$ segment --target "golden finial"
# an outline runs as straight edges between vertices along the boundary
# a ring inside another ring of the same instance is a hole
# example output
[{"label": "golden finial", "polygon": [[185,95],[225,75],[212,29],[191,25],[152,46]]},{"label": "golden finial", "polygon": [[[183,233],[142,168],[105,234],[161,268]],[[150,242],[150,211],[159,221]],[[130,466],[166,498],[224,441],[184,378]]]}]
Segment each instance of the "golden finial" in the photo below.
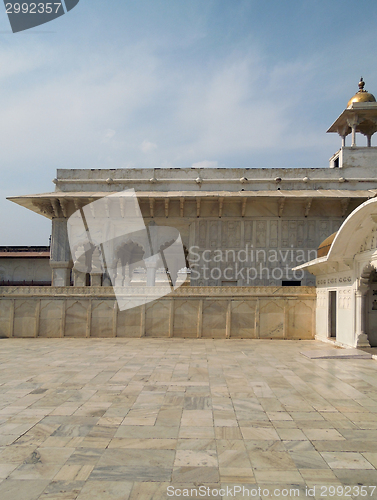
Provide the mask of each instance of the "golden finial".
[{"label": "golden finial", "polygon": [[365,84],[365,83],[363,79],[363,77],[361,77],[360,80],[359,85],[358,83],[359,88],[359,92],[367,92],[364,90]]},{"label": "golden finial", "polygon": [[362,77],[361,77],[359,82],[358,85],[359,89],[357,93],[350,99],[347,105],[347,107],[349,107],[354,103],[377,102],[375,98],[372,94],[365,90],[365,83]]}]

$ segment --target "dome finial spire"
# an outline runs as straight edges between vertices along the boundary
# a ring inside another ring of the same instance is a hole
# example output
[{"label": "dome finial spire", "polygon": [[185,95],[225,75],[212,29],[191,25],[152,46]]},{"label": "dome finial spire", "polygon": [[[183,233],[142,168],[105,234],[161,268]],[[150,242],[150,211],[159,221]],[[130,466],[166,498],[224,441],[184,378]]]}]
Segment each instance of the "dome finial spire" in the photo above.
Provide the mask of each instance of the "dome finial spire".
[{"label": "dome finial spire", "polygon": [[365,84],[365,83],[363,79],[363,77],[361,77],[358,85],[359,87],[359,92],[367,92],[364,90]]},{"label": "dome finial spire", "polygon": [[364,88],[365,87],[365,83],[363,77],[361,77],[359,82],[358,85],[359,89],[357,93],[350,99],[347,105],[347,109],[348,108],[354,103],[361,103],[376,102],[376,101],[375,97]]}]

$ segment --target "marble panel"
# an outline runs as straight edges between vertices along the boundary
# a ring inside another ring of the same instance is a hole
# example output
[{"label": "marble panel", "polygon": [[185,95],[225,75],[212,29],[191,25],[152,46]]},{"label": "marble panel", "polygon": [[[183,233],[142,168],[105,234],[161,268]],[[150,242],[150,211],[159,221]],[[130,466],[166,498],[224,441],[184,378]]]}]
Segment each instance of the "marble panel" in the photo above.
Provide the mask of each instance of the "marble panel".
[{"label": "marble panel", "polygon": [[38,336],[48,338],[60,338],[62,331],[62,321],[64,304],[64,300],[42,300],[41,304]]},{"label": "marble panel", "polygon": [[260,299],[260,327],[259,338],[284,338],[284,322],[285,318],[284,311],[284,300],[277,298],[273,300],[269,299]]},{"label": "marble panel", "polygon": [[155,337],[167,337],[169,331],[170,309],[170,305],[168,301],[155,301],[157,302],[150,303],[146,305],[145,333],[146,337],[150,336]]},{"label": "marble panel", "polygon": [[92,308],[91,312],[92,316],[91,321],[91,336],[104,338],[105,337],[114,337],[113,328],[114,306],[114,302],[110,301],[106,301],[92,300]]},{"label": "marble panel", "polygon": [[65,323],[65,330],[64,337],[86,337],[87,333],[88,312],[89,304],[89,300],[82,300],[78,301],[74,300],[67,300]]},{"label": "marble panel", "polygon": [[35,336],[36,325],[37,319],[37,313],[38,301],[35,299],[31,299],[27,300],[16,300],[15,304],[14,315],[14,329],[13,336],[21,338],[31,338]]},{"label": "marble panel", "polygon": [[230,336],[233,338],[256,338],[255,325],[255,320],[257,300],[240,301],[242,300],[233,300],[231,303],[231,323]]},{"label": "marble panel", "polygon": [[197,336],[198,319],[199,307],[200,303],[199,300],[181,300],[179,299],[174,301],[174,320],[173,333],[174,337],[187,338],[196,338]]},{"label": "marble panel", "polygon": [[139,306],[132,308],[125,311],[117,311],[117,337],[135,337],[137,338],[141,336],[141,325],[143,310],[143,306]]},{"label": "marble panel", "polygon": [[12,309],[12,300],[2,299],[0,302],[0,337],[10,337],[12,334],[11,329],[12,321],[11,317]]},{"label": "marble panel", "polygon": [[223,300],[205,300],[203,304],[203,326],[202,337],[209,338],[225,338],[226,332],[226,323],[227,301]]},{"label": "marble panel", "polygon": [[292,301],[293,305],[289,309],[288,323],[287,334],[287,338],[294,339],[309,339],[314,338],[313,319],[313,315],[312,302],[308,301],[301,300],[299,301]]}]

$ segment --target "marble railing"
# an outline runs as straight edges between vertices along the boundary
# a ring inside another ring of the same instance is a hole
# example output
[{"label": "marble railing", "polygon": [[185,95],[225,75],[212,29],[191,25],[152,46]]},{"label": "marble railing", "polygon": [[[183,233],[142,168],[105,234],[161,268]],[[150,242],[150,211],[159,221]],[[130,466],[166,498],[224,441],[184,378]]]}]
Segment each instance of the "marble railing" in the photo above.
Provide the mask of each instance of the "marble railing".
[{"label": "marble railing", "polygon": [[[141,337],[240,338],[314,339],[316,294],[314,287],[183,287],[161,298],[125,311],[119,311],[113,287],[38,287],[0,287],[0,336],[25,338],[36,337]],[[143,287],[132,287],[128,290],[133,298],[148,297],[152,299],[159,290]],[[127,294],[127,289],[122,289],[122,294]]]}]

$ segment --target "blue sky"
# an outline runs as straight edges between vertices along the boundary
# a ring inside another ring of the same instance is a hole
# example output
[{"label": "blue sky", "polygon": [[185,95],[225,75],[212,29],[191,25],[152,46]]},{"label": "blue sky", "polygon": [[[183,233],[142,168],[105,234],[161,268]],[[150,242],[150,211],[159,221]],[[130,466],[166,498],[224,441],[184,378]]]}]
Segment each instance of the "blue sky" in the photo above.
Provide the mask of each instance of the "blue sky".
[{"label": "blue sky", "polygon": [[113,0],[82,0],[71,12],[48,24],[13,35],[4,8],[0,6],[0,141],[1,173],[0,196],[0,245],[47,244],[51,222],[5,200],[6,196],[52,191],[57,168],[184,167],[195,165],[229,167],[315,167],[328,165],[328,159],[340,146],[339,138],[325,132],[357,90],[358,77],[363,76],[368,90],[377,94],[376,36],[377,8],[375,0],[367,0],[362,3],[346,0],[287,0]]}]

